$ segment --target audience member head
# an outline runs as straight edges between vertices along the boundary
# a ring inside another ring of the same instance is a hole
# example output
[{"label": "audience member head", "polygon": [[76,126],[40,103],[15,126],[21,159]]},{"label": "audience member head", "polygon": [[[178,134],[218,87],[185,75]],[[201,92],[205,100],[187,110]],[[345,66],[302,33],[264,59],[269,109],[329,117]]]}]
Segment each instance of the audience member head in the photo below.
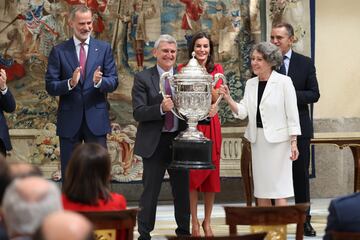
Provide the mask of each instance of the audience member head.
[{"label": "audience member head", "polygon": [[190,45],[188,49],[188,54],[189,58],[192,58],[192,52],[195,52],[195,56],[201,65],[205,66],[206,70],[210,73],[214,70],[214,56],[213,43],[210,37],[206,32],[201,31],[196,33],[195,33],[192,37]]},{"label": "audience member head", "polygon": [[262,57],[265,62],[269,65],[270,65],[271,69],[274,69],[281,65],[283,61],[283,58],[281,52],[278,47],[273,44],[269,42],[261,42],[255,45],[254,45],[251,52],[252,66],[254,69],[253,63],[255,59],[254,59],[256,54]]},{"label": "audience member head", "polygon": [[38,166],[23,162],[10,162],[9,165],[10,172],[10,176],[14,179],[17,178],[22,178],[30,176],[37,176],[41,177],[43,175],[42,172]]},{"label": "audience member head", "polygon": [[74,151],[69,162],[66,170],[64,183],[63,186],[63,192],[70,201],[91,205],[96,205],[99,199],[102,199],[106,201],[111,197],[109,188],[111,167],[111,160],[107,150],[99,144],[93,143],[87,143],[83,144],[79,144]]},{"label": "audience member head", "polygon": [[0,155],[0,207],[2,204],[2,200],[6,189],[10,183],[11,182],[11,178],[10,173],[9,166],[5,158],[1,153]]},{"label": "audience member head", "polygon": [[55,184],[40,177],[36,176],[29,177],[23,178],[13,180],[6,190],[3,200],[3,214],[9,237],[20,236],[28,236],[34,234],[35,230],[39,227],[44,217],[48,214],[62,209],[62,203],[59,189]]},{"label": "audience member head", "polygon": [[34,237],[34,239],[39,240],[94,240],[95,238],[93,233],[93,229],[92,225],[88,219],[81,215],[81,214],[69,211],[58,211],[53,213],[52,213],[45,217],[40,228],[39,228]]},{"label": "audience member head", "polygon": [[166,34],[162,35],[160,35],[160,36],[156,41],[154,45],[153,53],[154,57],[156,57],[157,61],[157,65],[161,67],[164,71],[170,71],[171,69],[174,65],[176,60],[177,52],[177,43],[175,39],[175,38],[170,35]]},{"label": "audience member head", "polygon": [[294,34],[294,30],[291,24],[283,22],[278,22],[280,23],[277,23],[272,26],[271,35],[271,42],[276,45],[280,49],[282,54],[284,55],[289,51],[293,44],[295,39]]}]

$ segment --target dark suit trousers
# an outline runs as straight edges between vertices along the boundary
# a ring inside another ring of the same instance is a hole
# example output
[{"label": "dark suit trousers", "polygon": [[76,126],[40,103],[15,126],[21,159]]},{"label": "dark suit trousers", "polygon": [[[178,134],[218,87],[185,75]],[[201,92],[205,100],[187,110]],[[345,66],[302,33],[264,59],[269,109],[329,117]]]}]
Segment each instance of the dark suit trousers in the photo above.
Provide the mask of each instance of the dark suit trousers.
[{"label": "dark suit trousers", "polygon": [[141,210],[138,214],[138,230],[140,235],[139,240],[146,240],[151,239],[150,233],[154,228],[158,198],[166,169],[168,170],[174,203],[175,213],[175,219],[178,227],[175,231],[177,235],[190,235],[190,217],[189,194],[189,170],[167,169],[171,161],[172,153],[170,146],[177,133],[162,133],[158,146],[154,153],[151,157],[143,159],[143,185],[144,189],[140,199],[139,206]]},{"label": "dark suit trousers", "polygon": [[5,145],[1,139],[0,140],[0,153],[3,154],[4,157],[6,157],[6,149]]},{"label": "dark suit trousers", "polygon": [[[310,149],[310,138],[298,138],[297,141],[299,153],[299,156],[297,160],[293,162],[293,182],[295,198],[295,203],[303,203],[310,202],[309,176]],[[309,215],[310,210],[309,208],[308,215]]]},{"label": "dark suit trousers", "polygon": [[66,167],[73,151],[77,145],[78,144],[84,142],[98,143],[99,144],[106,148],[107,148],[106,139],[106,135],[100,136],[95,136],[88,127],[84,117],[83,116],[83,121],[81,126],[78,132],[71,138],[66,138],[60,137],[60,149],[61,165],[61,169],[62,181],[64,181],[65,177],[65,175]]}]

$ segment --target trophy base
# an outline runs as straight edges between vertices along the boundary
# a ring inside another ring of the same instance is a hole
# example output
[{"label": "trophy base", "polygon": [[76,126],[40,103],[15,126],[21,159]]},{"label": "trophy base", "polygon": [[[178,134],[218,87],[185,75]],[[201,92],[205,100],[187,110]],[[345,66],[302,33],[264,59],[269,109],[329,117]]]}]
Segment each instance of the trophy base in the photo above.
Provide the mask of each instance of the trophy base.
[{"label": "trophy base", "polygon": [[178,134],[178,136],[176,136],[175,140],[182,141],[199,141],[210,140],[206,138],[203,133],[197,130],[193,131],[191,131],[188,129],[185,131],[183,131]]},{"label": "trophy base", "polygon": [[212,163],[212,141],[207,139],[199,140],[182,140],[174,139],[172,145],[173,150],[172,157],[172,161],[169,168],[178,169],[215,169],[215,167]]}]

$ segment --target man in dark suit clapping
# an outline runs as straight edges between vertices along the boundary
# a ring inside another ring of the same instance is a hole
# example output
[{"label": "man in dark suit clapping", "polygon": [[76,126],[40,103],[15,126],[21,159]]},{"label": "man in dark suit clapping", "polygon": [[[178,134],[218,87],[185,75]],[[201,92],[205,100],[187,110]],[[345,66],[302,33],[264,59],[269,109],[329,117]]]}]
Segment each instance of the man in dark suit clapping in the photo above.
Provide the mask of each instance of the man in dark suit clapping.
[{"label": "man in dark suit clapping", "polygon": [[15,111],[16,107],[15,99],[14,98],[10,90],[7,86],[6,81],[7,81],[7,77],[6,73],[4,69],[0,69],[0,153],[4,155],[6,158],[6,151],[8,151],[12,149],[8,128],[4,114],[4,112],[8,112],[9,113]]},{"label": "man in dark suit clapping", "polygon": [[[132,92],[133,110],[134,119],[139,123],[135,142],[134,153],[143,158],[143,183],[144,189],[139,204],[141,209],[138,215],[138,222],[139,240],[146,240],[151,239],[150,233],[154,228],[158,196],[166,169],[170,176],[170,181],[174,200],[175,216],[177,226],[176,235],[190,235],[189,229],[190,217],[189,194],[189,178],[187,170],[167,169],[171,161],[172,154],[170,146],[179,131],[185,129],[185,122],[180,120],[174,116],[169,115],[174,105],[169,95],[163,97],[160,91],[159,85],[160,77],[164,72],[175,73],[174,65],[176,60],[177,48],[176,40],[171,35],[161,35],[155,43],[153,53],[157,60],[157,64],[153,67],[145,70],[135,75]],[[165,119],[169,116],[168,120]]]},{"label": "man in dark suit clapping", "polygon": [[[293,162],[293,179],[295,198],[295,203],[301,203],[310,202],[309,177],[310,145],[310,140],[313,135],[313,126],[310,119],[309,104],[317,102],[320,96],[315,67],[313,61],[309,58],[293,51],[291,48],[294,41],[294,31],[292,26],[287,23],[278,23],[273,25],[271,33],[271,42],[280,48],[281,51],[284,58],[284,70],[283,74],[288,75],[292,79],[296,92],[299,114],[301,130],[302,135],[297,137],[297,142],[299,153],[298,160]],[[306,221],[304,225],[304,236],[316,236],[316,232],[311,225],[310,221],[311,217],[309,208]]]},{"label": "man in dark suit clapping", "polygon": [[47,92],[52,96],[59,96],[59,106],[57,114],[57,134],[60,139],[61,172],[63,178],[65,172],[66,166],[72,152],[77,144],[83,142],[90,142],[97,143],[106,148],[106,134],[111,132],[107,100],[107,93],[113,92],[118,87],[118,77],[115,63],[110,44],[90,37],[93,29],[93,15],[90,9],[84,5],[78,5],[73,8],[69,17],[69,23],[73,31],[73,37],[66,41],[54,47],[51,52],[48,59],[48,66],[45,78]]}]

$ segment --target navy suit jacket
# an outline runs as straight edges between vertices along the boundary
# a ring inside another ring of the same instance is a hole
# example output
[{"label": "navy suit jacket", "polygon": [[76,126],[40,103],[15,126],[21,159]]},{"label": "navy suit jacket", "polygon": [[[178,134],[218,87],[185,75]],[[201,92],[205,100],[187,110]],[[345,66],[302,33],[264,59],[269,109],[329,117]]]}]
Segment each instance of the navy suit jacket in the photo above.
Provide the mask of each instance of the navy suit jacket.
[{"label": "navy suit jacket", "polygon": [[8,128],[4,114],[4,112],[8,112],[9,113],[14,111],[16,107],[15,99],[14,98],[9,88],[8,87],[7,93],[3,96],[0,92],[0,138],[4,145],[7,151],[11,150],[12,148],[10,140],[9,132]]},{"label": "navy suit jacket", "polygon": [[313,61],[309,58],[305,56],[292,51],[288,72],[288,76],[292,79],[296,92],[300,123],[301,129],[301,134],[300,138],[309,138],[313,137],[313,126],[310,120],[310,116],[308,104],[317,102],[320,96],[318,84],[316,74],[316,70]]},{"label": "navy suit jacket", "polygon": [[[68,87],[68,80],[71,79],[74,71],[79,64],[73,39],[72,38],[54,47],[51,52],[48,59],[48,68],[45,77],[47,92],[52,96],[59,96],[59,104],[57,116],[57,136],[68,138],[73,137],[78,131],[83,121],[86,121],[89,128],[92,133],[97,136],[105,135],[110,132],[110,125],[109,116],[106,98],[108,93],[114,91],[118,85],[118,81],[117,70],[110,45],[106,42],[90,38],[85,71],[85,79],[70,91]],[[103,73],[102,82],[100,88],[94,88],[93,75],[99,65]]]},{"label": "navy suit jacket", "polygon": [[[145,70],[135,75],[132,91],[133,115],[135,120],[139,123],[138,125],[134,149],[134,153],[140,156],[147,158],[151,157],[155,151],[160,139],[161,134],[164,123],[164,117],[160,111],[160,105],[163,99],[163,97],[160,91],[159,83],[160,77],[156,66]],[[186,125],[184,121],[179,121],[179,130],[185,129]]]},{"label": "navy suit jacket", "polygon": [[329,208],[329,213],[327,221],[327,225],[325,230],[325,234],[323,239],[327,240],[331,240],[330,231],[355,232],[360,232],[360,193],[355,193],[350,195],[338,198],[331,201]]}]

